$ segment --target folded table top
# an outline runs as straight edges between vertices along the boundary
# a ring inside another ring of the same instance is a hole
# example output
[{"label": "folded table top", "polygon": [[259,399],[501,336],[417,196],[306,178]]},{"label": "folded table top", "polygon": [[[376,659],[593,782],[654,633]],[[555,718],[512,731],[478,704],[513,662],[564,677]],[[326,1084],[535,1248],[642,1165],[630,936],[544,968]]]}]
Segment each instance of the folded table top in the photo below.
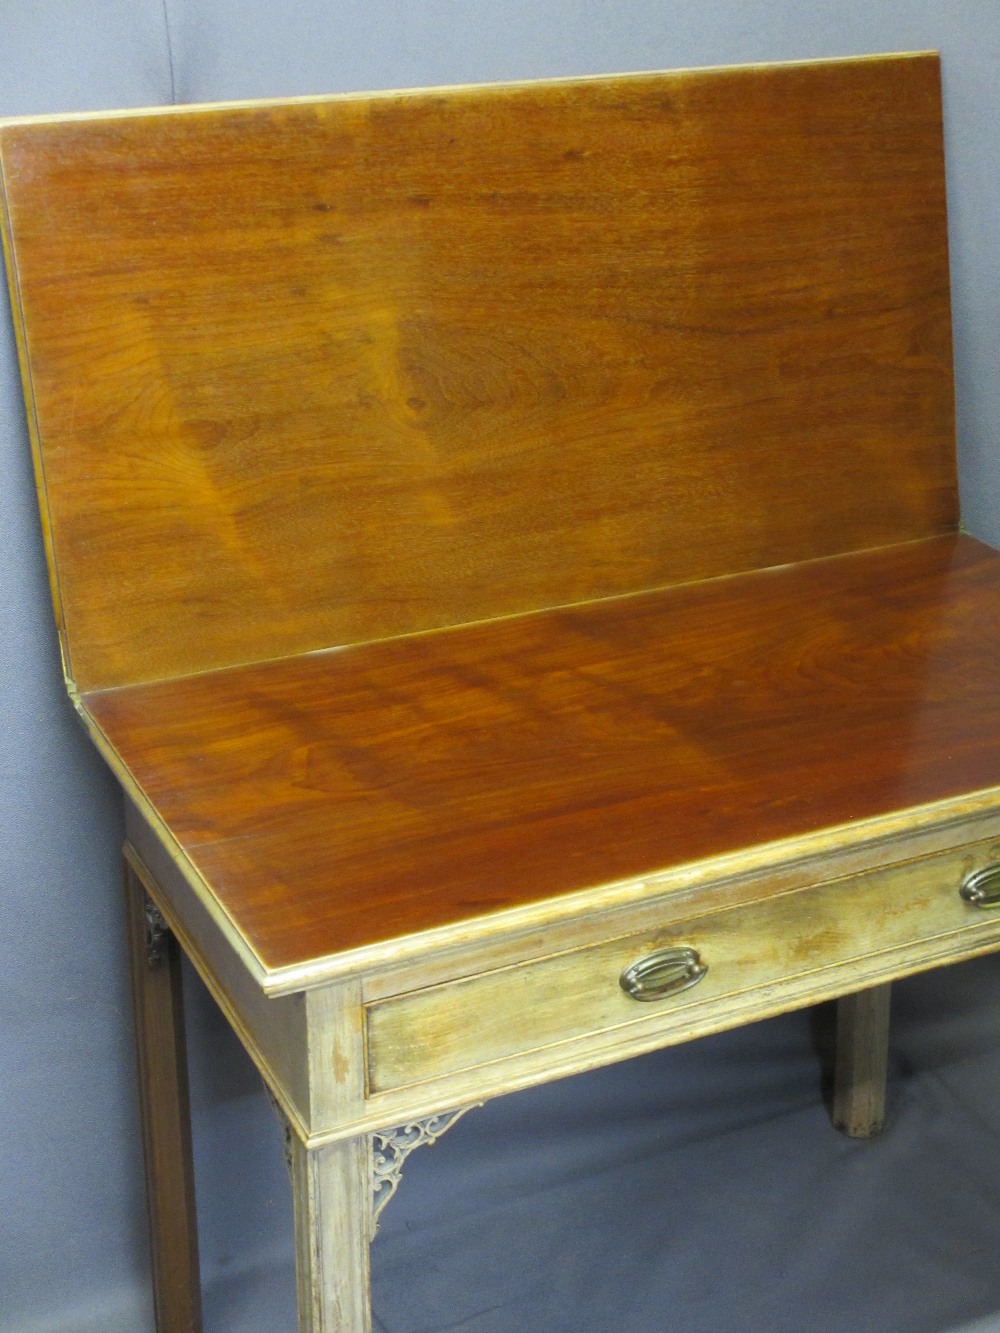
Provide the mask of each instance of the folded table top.
[{"label": "folded table top", "polygon": [[79,691],[162,678],[908,540],[953,529],[957,521],[944,176],[938,60],[916,55],[0,123],[3,220],[56,605],[70,687]]},{"label": "folded table top", "polygon": [[935,55],[912,55],[0,122],[0,212],[67,686],[89,728],[142,811],[270,990],[523,919],[545,903],[557,914],[614,884],[639,897],[683,865],[715,865],[750,848],[807,849],[829,834],[845,843],[902,822],[953,818],[1000,789],[998,557],[958,531],[940,77]]},{"label": "folded table top", "polygon": [[386,941],[425,936],[495,913],[511,913],[553,897],[632,880],[640,882],[693,862],[717,860],[760,844],[793,844],[805,856],[812,836],[839,829],[844,840],[874,837],[902,811],[947,822],[985,800],[1000,805],[1000,554],[967,537],[944,537],[623,598],[84,696],[84,705],[200,877],[224,907],[265,968],[274,973],[335,954],[378,957]]}]

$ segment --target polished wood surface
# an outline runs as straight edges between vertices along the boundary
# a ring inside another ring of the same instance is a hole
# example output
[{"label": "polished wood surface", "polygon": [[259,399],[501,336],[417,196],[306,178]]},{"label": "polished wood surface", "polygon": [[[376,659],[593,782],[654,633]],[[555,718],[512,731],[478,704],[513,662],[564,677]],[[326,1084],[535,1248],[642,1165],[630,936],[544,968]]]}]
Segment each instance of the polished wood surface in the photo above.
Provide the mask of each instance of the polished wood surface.
[{"label": "polished wood surface", "polygon": [[843,825],[1000,784],[1000,555],[968,537],[944,537],[563,610],[89,695],[85,707],[263,962],[275,967],[827,827]]},{"label": "polished wood surface", "polygon": [[953,528],[956,518],[944,185],[937,58],[914,56],[24,122],[0,126],[6,233],[68,675],[80,690],[159,678],[917,538]]}]

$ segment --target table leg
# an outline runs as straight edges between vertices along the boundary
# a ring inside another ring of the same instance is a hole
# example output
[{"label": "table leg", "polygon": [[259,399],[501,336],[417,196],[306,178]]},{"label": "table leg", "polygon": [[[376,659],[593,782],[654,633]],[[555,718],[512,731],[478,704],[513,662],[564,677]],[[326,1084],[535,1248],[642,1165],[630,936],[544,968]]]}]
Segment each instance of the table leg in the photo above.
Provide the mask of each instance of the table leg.
[{"label": "table leg", "polygon": [[128,918],[128,935],[138,1068],[156,1324],[158,1333],[201,1333],[201,1300],[179,946],[148,898],[144,886],[128,862],[125,869]]},{"label": "table leg", "polygon": [[840,999],[837,1003],[836,1044],[832,1117],[835,1127],[852,1137],[863,1138],[877,1135],[884,1126],[891,984],[884,984]]},{"label": "table leg", "polygon": [[371,1137],[366,1135],[308,1150],[293,1132],[291,1143],[291,1171],[294,1196],[299,1333],[371,1333],[369,1246],[371,1230]]}]

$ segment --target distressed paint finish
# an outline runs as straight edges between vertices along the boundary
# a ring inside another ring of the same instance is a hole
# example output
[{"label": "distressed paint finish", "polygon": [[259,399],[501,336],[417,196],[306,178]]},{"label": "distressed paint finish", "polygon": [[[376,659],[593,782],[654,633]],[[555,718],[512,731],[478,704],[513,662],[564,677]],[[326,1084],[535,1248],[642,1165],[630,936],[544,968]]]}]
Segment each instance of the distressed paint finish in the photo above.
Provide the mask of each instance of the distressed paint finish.
[{"label": "distressed paint finish", "polygon": [[[692,918],[667,929],[617,939],[419,989],[367,1006],[369,1089],[375,1094],[471,1071],[480,1084],[498,1086],[525,1056],[562,1047],[557,1058],[567,1059],[594,1034],[615,1034],[623,1045],[644,1039],[657,1046],[686,1039],[694,1028],[716,1031],[759,1016],[766,1005],[778,1011],[803,1006],[823,988],[845,991],[874,976],[901,976],[928,963],[967,956],[1000,943],[1000,916],[971,910],[959,899],[959,885],[969,870],[1000,859],[1000,838],[864,875],[778,895],[749,905]],[[624,968],[657,950],[678,945],[695,948],[707,971],[694,987],[649,1003],[638,1003],[622,992],[618,980]],[[865,1080],[860,1053],[869,1046],[857,1040],[852,1056],[846,1037],[838,1080],[845,1096],[855,1069],[859,1086]]]},{"label": "distressed paint finish", "polygon": [[372,1325],[369,1292],[369,1246],[371,1222],[371,1141],[368,1135],[309,1150],[294,1134],[290,1145],[296,1243],[298,1333],[371,1333]]}]

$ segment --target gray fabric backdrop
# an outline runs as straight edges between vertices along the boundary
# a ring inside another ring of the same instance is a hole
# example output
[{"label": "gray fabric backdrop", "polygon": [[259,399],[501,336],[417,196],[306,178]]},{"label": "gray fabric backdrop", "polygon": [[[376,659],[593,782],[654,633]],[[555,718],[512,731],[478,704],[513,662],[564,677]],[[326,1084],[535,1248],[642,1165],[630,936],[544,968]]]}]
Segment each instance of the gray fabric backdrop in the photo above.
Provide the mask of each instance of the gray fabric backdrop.
[{"label": "gray fabric backdrop", "polygon": [[[876,1145],[851,1144],[830,1132],[821,1109],[809,1014],[797,1015],[513,1097],[468,1116],[439,1146],[414,1156],[374,1248],[377,1326],[395,1333],[615,1330],[655,1333],[673,1326],[718,1333],[1000,1328],[1000,1153],[1000,966],[988,959],[903,983],[896,994],[891,1131]],[[0,115],[938,47],[944,59],[961,464],[965,520],[972,531],[1000,546],[1000,360],[1000,6],[992,0],[520,0],[75,0],[0,0]],[[118,880],[119,813],[114,786],[74,723],[61,689],[8,314],[0,310],[0,710],[0,1328],[7,1333],[138,1333],[152,1329]],[[294,1327],[288,1188],[276,1129],[254,1073],[196,980],[188,978],[198,1173],[209,1333],[281,1333]]]}]

